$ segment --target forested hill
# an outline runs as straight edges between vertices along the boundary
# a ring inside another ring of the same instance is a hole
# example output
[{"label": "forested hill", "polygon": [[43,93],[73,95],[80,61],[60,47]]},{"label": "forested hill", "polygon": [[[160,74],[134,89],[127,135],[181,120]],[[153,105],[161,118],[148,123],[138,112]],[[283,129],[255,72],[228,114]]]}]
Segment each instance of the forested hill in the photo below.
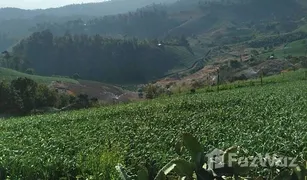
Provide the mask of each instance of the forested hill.
[{"label": "forested hill", "polygon": [[[154,0],[133,0],[129,1],[125,0],[111,0],[113,1],[93,4],[73,5],[51,9],[30,11],[17,9],[4,9],[0,10],[0,34],[3,40],[0,40],[0,50],[7,48],[18,40],[35,32],[46,30],[50,30],[55,35],[63,35],[67,32],[74,34],[82,34],[93,35],[97,34],[118,37],[123,37],[125,36],[143,38],[163,38],[167,36],[179,36],[183,34],[188,36],[197,35],[207,35],[215,30],[226,29],[229,33],[228,37],[233,36],[234,32],[243,29],[240,34],[254,33],[265,28],[273,23],[278,24],[284,29],[278,30],[282,33],[291,31],[295,28],[294,24],[306,15],[306,8],[300,3],[304,0],[215,0]],[[24,20],[23,17],[29,17]]]},{"label": "forested hill", "polygon": [[150,38],[155,38],[162,37],[167,34],[168,30],[180,25],[182,22],[175,19],[170,18],[168,13],[163,5],[154,5],[132,12],[125,14],[121,14],[113,16],[105,16],[101,18],[97,18],[86,21],[80,19],[63,23],[42,23],[37,25],[32,31],[40,31],[48,29],[56,35],[62,35],[68,32],[74,34],[84,34],[93,35],[98,34],[115,37],[122,37],[129,36],[127,37]]},{"label": "forested hill", "polygon": [[0,20],[20,19],[18,18],[27,19],[42,15],[47,16],[55,16],[59,17],[72,16],[96,16],[113,15],[121,13],[125,13],[127,12],[136,10],[137,8],[141,8],[154,3],[172,3],[177,0],[118,0],[104,0],[106,1],[100,0],[103,2],[94,3],[78,4],[74,4],[61,7],[57,8],[41,9],[31,10],[27,10],[15,8],[0,8]]},{"label": "forested hill", "polygon": [[[13,49],[12,55],[6,55],[13,57],[9,61],[14,63],[10,67],[16,67],[20,70],[24,70],[28,68],[34,68],[38,74],[51,76],[52,75],[70,76],[77,74],[83,79],[88,79],[112,83],[128,84],[131,83],[145,83],[151,80],[164,75],[169,70],[177,66],[181,58],[177,52],[172,50],[166,45],[159,45],[157,40],[147,41],[148,40],[128,39],[124,40],[104,37],[99,35],[92,36],[84,35],[75,35],[67,34],[63,36],[54,36],[49,30],[32,34],[29,38],[23,40],[16,46]],[[186,39],[173,39],[173,45],[188,47]]]},{"label": "forested hill", "polygon": [[[135,11],[136,9],[145,7],[154,3],[159,4],[167,4],[175,2],[176,0],[114,0],[98,3],[78,4],[65,6],[58,8],[27,10],[15,8],[0,8],[0,51],[6,50],[21,39],[37,31],[48,29],[54,29],[53,33],[64,32],[72,30],[74,32],[81,32],[88,34],[88,28],[84,29],[83,25],[89,20],[88,24],[92,24],[89,22],[94,22],[104,16],[122,14]],[[94,28],[99,28],[99,24],[95,24],[92,30],[89,30],[93,33],[98,32]],[[122,21],[109,22],[106,25],[122,23]],[[82,28],[80,31],[80,20],[82,20]],[[112,21],[115,19],[113,18],[107,18]],[[120,27],[117,24],[117,28],[124,28]],[[111,32],[115,29],[111,28]]]},{"label": "forested hill", "polygon": [[164,75],[180,65],[187,68],[186,64],[194,64],[196,57],[183,59],[182,50],[202,56],[211,48],[238,43],[243,43],[247,46],[252,47],[279,45],[306,37],[305,27],[307,24],[305,0],[177,0],[146,1],[148,5],[153,2],[157,3],[138,9],[134,2],[146,2],[142,0],[129,1],[125,0],[113,0],[113,1],[96,4],[77,5],[67,6],[63,8],[84,7],[99,8],[102,4],[101,11],[110,5],[110,10],[117,5],[133,7],[137,10],[104,16],[107,11],[100,13],[100,17],[96,16],[95,10],[84,8],[82,12],[93,11],[85,16],[79,14],[78,16],[68,10],[64,14],[58,13],[52,17],[46,12],[53,11],[60,11],[61,8],[44,10],[28,11],[31,13],[40,11],[46,14],[25,19],[13,19],[0,21],[0,45],[1,51],[12,47],[13,66],[23,71],[29,68],[34,68],[37,73],[43,75],[56,75],[71,76],[77,72],[82,78],[114,83],[140,83],[147,82]]}]

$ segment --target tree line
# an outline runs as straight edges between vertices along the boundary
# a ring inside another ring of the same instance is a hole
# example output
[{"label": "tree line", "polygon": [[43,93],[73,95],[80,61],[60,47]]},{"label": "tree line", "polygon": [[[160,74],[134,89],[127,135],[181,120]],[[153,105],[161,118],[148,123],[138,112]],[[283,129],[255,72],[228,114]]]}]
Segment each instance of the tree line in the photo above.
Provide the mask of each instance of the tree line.
[{"label": "tree line", "polygon": [[[139,40],[135,38],[131,39],[117,39],[104,37],[99,35],[89,36],[84,34],[78,35],[73,35],[68,33],[63,36],[54,36],[49,30],[34,33],[28,38],[23,40],[13,48],[12,55],[16,60],[14,61],[22,63],[13,65],[23,70],[30,68],[34,69],[37,74],[49,76],[53,75],[70,76],[77,73],[81,79],[87,79],[112,83],[126,84],[133,83],[145,83],[155,78],[162,76],[169,70],[176,66],[180,56],[175,51],[171,51],[166,45],[156,39],[150,40]],[[188,47],[189,45],[184,37],[171,40],[173,44],[181,45]]]},{"label": "tree line", "polygon": [[27,115],[35,113],[53,112],[63,110],[71,110],[76,109],[87,108],[99,105],[98,99],[93,97],[91,99],[88,95],[84,94],[73,95],[68,93],[58,91],[56,88],[49,87],[44,84],[38,84],[33,79],[25,78],[18,78],[10,82],[6,81],[0,81],[0,114],[17,115]]},{"label": "tree line", "polygon": [[247,42],[247,45],[253,48],[269,47],[272,46],[272,47],[298,40],[307,38],[307,33],[302,31],[298,31],[300,32],[289,33],[278,35],[266,37],[261,38],[257,39]]},{"label": "tree line", "polygon": [[46,107],[55,107],[60,108],[65,106],[69,104],[73,99],[67,95],[58,93],[53,89],[49,89],[45,84],[39,84],[32,80],[27,78],[19,78],[9,82],[4,81],[0,82],[0,113],[10,114],[17,115],[24,115],[28,114],[35,109]]},{"label": "tree line", "polygon": [[34,32],[40,31],[49,30],[55,35],[63,35],[67,32],[73,34],[82,34],[93,35],[97,34],[110,36],[129,37],[148,38],[152,38],[163,37],[168,30],[176,26],[180,25],[181,22],[168,17],[168,14],[164,5],[154,4],[153,5],[136,10],[138,11],[114,15],[107,15],[109,16],[98,17],[88,20],[77,19],[61,23],[51,22],[46,22],[37,24],[34,28],[30,29]]}]

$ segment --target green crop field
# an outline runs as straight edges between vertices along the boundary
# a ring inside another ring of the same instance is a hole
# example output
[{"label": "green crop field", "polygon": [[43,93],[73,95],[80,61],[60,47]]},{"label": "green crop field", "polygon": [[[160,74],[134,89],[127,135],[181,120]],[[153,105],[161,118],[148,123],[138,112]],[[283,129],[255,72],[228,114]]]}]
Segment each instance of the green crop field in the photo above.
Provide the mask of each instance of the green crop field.
[{"label": "green crop field", "polygon": [[[304,76],[304,71],[298,71],[288,77],[293,77],[287,81],[280,80],[282,76],[277,76],[278,82],[261,86],[247,87],[208,93],[201,91],[195,94],[183,94],[168,98],[164,98],[118,106],[61,113],[57,114],[34,116],[4,120],[0,122],[0,171],[2,176],[8,176],[12,179],[57,179],[61,177],[68,179],[74,179],[77,175],[94,179],[116,179],[115,164],[121,163],[128,167],[133,167],[138,163],[156,161],[156,166],[160,168],[171,159],[177,156],[174,150],[174,146],[181,134],[185,132],[190,132],[199,139],[204,146],[204,150],[208,152],[216,148],[224,149],[234,145],[239,145],[248,150],[249,154],[260,153],[275,153],[291,157],[302,156],[307,159],[307,99],[307,82],[294,77]],[[275,80],[271,76],[271,81]]]},{"label": "green crop field", "polygon": [[52,82],[53,81],[59,81],[73,83],[77,83],[79,82],[73,79],[60,77],[49,77],[45,76],[31,75],[20,72],[13,70],[5,68],[0,67],[0,81],[5,80],[10,81],[15,79],[19,77],[25,77],[30,78],[39,83],[43,83],[47,84]]}]

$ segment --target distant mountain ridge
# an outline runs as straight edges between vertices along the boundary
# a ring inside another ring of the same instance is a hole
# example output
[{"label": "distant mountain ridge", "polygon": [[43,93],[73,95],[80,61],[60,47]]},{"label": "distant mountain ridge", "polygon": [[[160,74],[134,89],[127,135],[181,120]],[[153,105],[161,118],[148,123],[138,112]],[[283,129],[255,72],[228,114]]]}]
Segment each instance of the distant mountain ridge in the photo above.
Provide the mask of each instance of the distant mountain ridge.
[{"label": "distant mountain ridge", "polygon": [[[230,54],[231,58],[238,58],[245,48],[264,48],[263,52],[293,41],[307,38],[307,9],[303,0],[136,0],[132,1],[124,0],[114,0],[109,2],[67,6],[60,8],[30,11],[11,9],[28,14],[24,19],[13,19],[0,21],[0,51],[8,50],[19,58],[15,59],[17,65],[22,65],[22,71],[32,67],[38,74],[51,75],[71,76],[76,73],[86,79],[114,83],[145,83],[166,75],[184,71],[185,74],[197,71],[202,66],[224,52]],[[201,62],[196,65],[189,69],[194,62]],[[211,52],[209,56],[204,56],[206,52]],[[40,12],[44,13],[34,16],[32,15]],[[105,11],[107,7],[112,7]],[[5,17],[9,19],[9,14]],[[15,17],[19,14],[15,13]]]},{"label": "distant mountain ridge", "polygon": [[84,16],[100,16],[111,15],[133,11],[139,8],[155,3],[172,3],[177,0],[118,0],[110,0],[112,1],[107,1],[95,3],[73,4],[57,8],[41,9],[32,10],[28,10],[16,8],[0,8],[0,21],[4,20],[17,19],[24,19],[33,18],[36,16],[44,15],[47,16],[53,16],[60,17],[81,15]]},{"label": "distant mountain ridge", "polygon": [[58,8],[53,8],[41,10],[24,10],[16,8],[6,8],[0,9],[0,50],[7,49],[17,42],[33,33],[49,29],[55,35],[62,35],[67,32],[74,34],[82,34],[93,35],[97,34],[120,38],[126,37],[149,38],[163,38],[167,36],[179,36],[183,35],[188,36],[196,35],[204,37],[209,37],[205,43],[215,42],[219,41],[223,45],[225,41],[231,42],[235,36],[240,36],[247,40],[251,38],[252,34],[259,33],[259,32],[266,36],[269,28],[272,33],[286,33],[294,30],[305,24],[301,19],[306,13],[307,3],[303,0],[129,0],[114,0],[105,2],[70,5]]}]

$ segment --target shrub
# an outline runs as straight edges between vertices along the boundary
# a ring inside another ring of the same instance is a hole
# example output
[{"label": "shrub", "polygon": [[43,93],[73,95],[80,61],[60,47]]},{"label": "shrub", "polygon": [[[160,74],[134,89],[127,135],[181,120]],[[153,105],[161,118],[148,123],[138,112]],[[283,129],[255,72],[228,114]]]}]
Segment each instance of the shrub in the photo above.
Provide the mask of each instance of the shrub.
[{"label": "shrub", "polygon": [[88,108],[90,106],[90,102],[89,97],[87,94],[81,93],[83,94],[79,94],[77,98],[76,103],[79,108]]},{"label": "shrub", "polygon": [[230,66],[233,68],[239,68],[243,65],[241,63],[236,60],[231,60],[230,62]]},{"label": "shrub", "polygon": [[95,97],[92,97],[90,100],[90,106],[93,107],[98,107],[99,105],[99,99]]},{"label": "shrub", "polygon": [[260,53],[256,50],[252,50],[251,53],[253,56],[258,56],[259,54]]},{"label": "shrub", "polygon": [[26,69],[25,73],[29,74],[30,75],[34,75],[35,72],[33,68],[30,68]]},{"label": "shrub", "polygon": [[156,85],[152,84],[148,84],[150,85],[145,86],[144,91],[146,94],[146,98],[149,99],[153,99],[163,94],[164,94],[165,90],[163,87]]},{"label": "shrub", "polygon": [[68,104],[73,102],[71,96],[63,93],[59,93],[55,90],[51,89],[47,86],[43,84],[39,84],[32,80],[28,78],[18,78],[9,83],[4,82],[0,83],[0,107],[1,113],[7,113],[15,115],[27,115],[34,111],[38,109],[50,107],[51,108],[61,108],[68,105]]},{"label": "shrub", "polygon": [[13,80],[11,83],[11,88],[16,90],[17,91],[19,96],[21,97],[23,105],[22,109],[20,109],[20,113],[26,114],[35,108],[35,98],[37,94],[37,92],[38,84],[34,81],[32,79],[26,78],[20,78]]},{"label": "shrub", "polygon": [[197,80],[192,80],[191,86],[193,89],[197,89],[203,87],[203,83],[201,81]]},{"label": "shrub", "polygon": [[140,88],[138,90],[138,96],[141,100],[142,99],[144,94],[143,95],[143,90],[144,89]]},{"label": "shrub", "polygon": [[50,89],[46,86],[42,84],[38,85],[38,86],[35,98],[35,103],[36,107],[55,107],[57,103],[58,99],[58,95],[55,90],[52,90]]},{"label": "shrub", "polygon": [[80,75],[77,73],[76,73],[71,77],[76,80],[80,79]]}]

